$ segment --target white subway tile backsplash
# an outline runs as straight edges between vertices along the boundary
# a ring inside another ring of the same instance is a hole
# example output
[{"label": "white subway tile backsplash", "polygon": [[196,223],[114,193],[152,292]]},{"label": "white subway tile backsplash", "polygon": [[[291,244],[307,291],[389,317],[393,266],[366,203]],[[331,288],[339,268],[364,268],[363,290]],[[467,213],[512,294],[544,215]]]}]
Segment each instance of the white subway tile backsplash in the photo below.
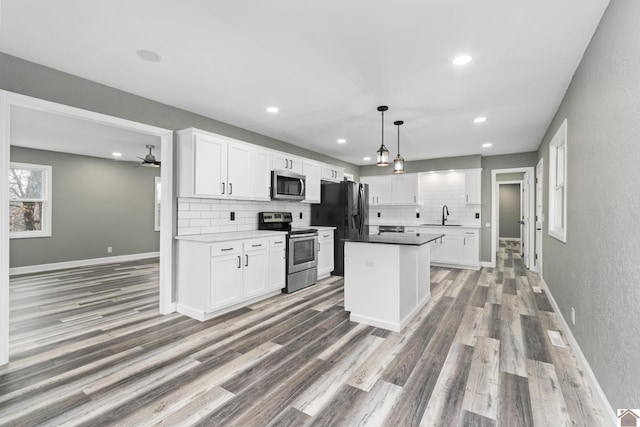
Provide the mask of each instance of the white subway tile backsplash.
[{"label": "white subway tile backsplash", "polygon": [[[258,212],[285,211],[292,212],[293,219],[292,226],[297,227],[309,227],[311,205],[294,202],[238,201],[205,199],[178,198],[178,235],[215,233],[233,231],[246,231],[258,229]],[[230,221],[230,212],[235,212],[235,221]],[[303,219],[299,219],[302,212]]]}]

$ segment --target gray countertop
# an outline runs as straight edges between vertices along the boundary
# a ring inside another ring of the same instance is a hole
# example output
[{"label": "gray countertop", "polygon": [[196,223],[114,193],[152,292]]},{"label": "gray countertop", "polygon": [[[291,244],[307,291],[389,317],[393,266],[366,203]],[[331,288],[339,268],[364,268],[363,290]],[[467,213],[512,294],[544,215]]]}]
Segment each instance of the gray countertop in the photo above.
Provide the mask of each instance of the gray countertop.
[{"label": "gray countertop", "polygon": [[435,240],[444,236],[444,234],[407,233],[385,233],[383,234],[376,234],[370,235],[357,239],[345,239],[344,242],[370,243],[387,244],[420,246]]}]

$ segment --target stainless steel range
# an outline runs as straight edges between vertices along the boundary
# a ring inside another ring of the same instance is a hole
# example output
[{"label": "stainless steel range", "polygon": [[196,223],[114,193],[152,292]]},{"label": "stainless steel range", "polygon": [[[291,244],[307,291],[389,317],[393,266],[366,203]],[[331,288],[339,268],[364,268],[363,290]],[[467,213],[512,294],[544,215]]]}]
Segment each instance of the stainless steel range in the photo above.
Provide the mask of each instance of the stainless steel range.
[{"label": "stainless steel range", "polygon": [[264,230],[287,231],[287,276],[285,292],[290,293],[314,284],[317,280],[318,237],[318,233],[316,229],[300,229],[291,227],[292,217],[291,212],[260,212],[258,220],[258,229]]}]

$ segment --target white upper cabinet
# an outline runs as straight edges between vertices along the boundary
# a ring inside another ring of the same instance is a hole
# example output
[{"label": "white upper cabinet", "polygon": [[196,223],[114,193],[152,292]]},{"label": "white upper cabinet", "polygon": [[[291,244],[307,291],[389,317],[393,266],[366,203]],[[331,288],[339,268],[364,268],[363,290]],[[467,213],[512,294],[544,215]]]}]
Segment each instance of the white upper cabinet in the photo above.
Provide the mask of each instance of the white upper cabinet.
[{"label": "white upper cabinet", "polygon": [[392,203],[395,205],[416,205],[420,203],[419,196],[420,195],[419,188],[419,174],[401,174],[393,176],[393,186]]},{"label": "white upper cabinet", "polygon": [[[254,200],[270,200],[271,196],[271,172],[272,168],[271,163],[271,153],[266,150],[255,148],[253,151],[251,162],[252,192]],[[244,170],[246,174],[246,168]]]},{"label": "white upper cabinet", "polygon": [[369,199],[370,205],[415,205],[419,204],[419,174],[403,174],[401,175],[365,176],[360,178],[362,182],[369,184]]},{"label": "white upper cabinet", "polygon": [[335,182],[339,182],[344,180],[344,168],[339,168],[335,166],[327,164],[322,164],[322,172],[321,179],[325,181]]},{"label": "white upper cabinet", "polygon": [[474,169],[465,171],[465,200],[467,204],[481,204],[481,169]]},{"label": "white upper cabinet", "polygon": [[245,200],[266,200],[270,198],[269,187],[271,164],[269,151],[262,150],[255,146],[222,136],[192,129],[186,129],[178,133],[178,179],[179,197],[223,198]]},{"label": "white upper cabinet", "polygon": [[320,203],[321,195],[321,165],[315,162],[304,160],[303,165],[303,174],[305,177],[305,197],[304,202],[309,203]]},{"label": "white upper cabinet", "polygon": [[190,171],[180,181],[180,193],[190,196],[205,197],[221,197],[226,193],[227,167],[227,141],[204,135],[190,135],[179,151],[179,169]]},{"label": "white upper cabinet", "polygon": [[233,199],[252,199],[252,182],[251,171],[247,174],[247,165],[251,165],[252,154],[252,150],[250,146],[239,143],[229,143],[227,150],[228,155],[227,172],[227,197]]},{"label": "white upper cabinet", "polygon": [[280,170],[285,170],[296,173],[302,174],[303,166],[303,160],[297,157],[289,155],[285,153],[278,152],[273,154],[273,168]]}]

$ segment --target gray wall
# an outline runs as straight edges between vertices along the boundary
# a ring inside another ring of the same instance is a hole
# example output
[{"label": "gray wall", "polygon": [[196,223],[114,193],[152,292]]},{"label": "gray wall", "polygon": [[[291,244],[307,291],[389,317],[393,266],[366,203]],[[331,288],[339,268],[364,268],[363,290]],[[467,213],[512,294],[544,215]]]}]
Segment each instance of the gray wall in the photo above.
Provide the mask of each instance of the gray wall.
[{"label": "gray wall", "polygon": [[349,163],[313,152],[297,146],[202,116],[126,92],[103,85],[69,74],[12,56],[0,52],[0,88],[5,90],[109,115],[173,130],[177,130],[192,127],[213,132],[252,143],[344,167],[346,172],[358,176],[358,167]]},{"label": "gray wall", "polygon": [[505,173],[497,174],[496,177],[496,181],[498,182],[511,181],[523,181],[524,179],[524,174],[523,172],[521,173]]},{"label": "gray wall", "polygon": [[[160,176],[160,169],[139,167],[133,162],[122,162],[106,159],[12,146],[10,161],[52,165],[52,237],[16,239],[10,239],[10,267],[16,267],[159,251],[159,232],[154,231],[155,176]],[[107,246],[113,246],[113,253],[107,254]]]},{"label": "gray wall", "polygon": [[543,276],[560,308],[565,319],[570,319],[570,306],[576,309],[576,325],[570,325],[573,333],[613,408],[637,407],[640,400],[640,223],[637,219],[640,206],[640,119],[640,2],[617,0],[610,3],[538,151],[545,163],[544,207],[548,207],[549,142],[564,119],[568,118],[567,239],[566,244],[548,236],[545,223],[543,246]]},{"label": "gray wall", "polygon": [[521,219],[520,198],[520,184],[501,184],[499,187],[499,237],[504,238],[521,238],[521,225],[517,222]]},{"label": "gray wall", "polygon": [[[473,169],[481,167],[481,155],[471,155],[465,156],[446,158],[439,158],[405,162],[405,173],[413,173],[454,169]],[[375,165],[359,166],[359,172],[360,176],[367,176],[393,174],[393,168],[392,164],[386,167],[379,167]]]}]

